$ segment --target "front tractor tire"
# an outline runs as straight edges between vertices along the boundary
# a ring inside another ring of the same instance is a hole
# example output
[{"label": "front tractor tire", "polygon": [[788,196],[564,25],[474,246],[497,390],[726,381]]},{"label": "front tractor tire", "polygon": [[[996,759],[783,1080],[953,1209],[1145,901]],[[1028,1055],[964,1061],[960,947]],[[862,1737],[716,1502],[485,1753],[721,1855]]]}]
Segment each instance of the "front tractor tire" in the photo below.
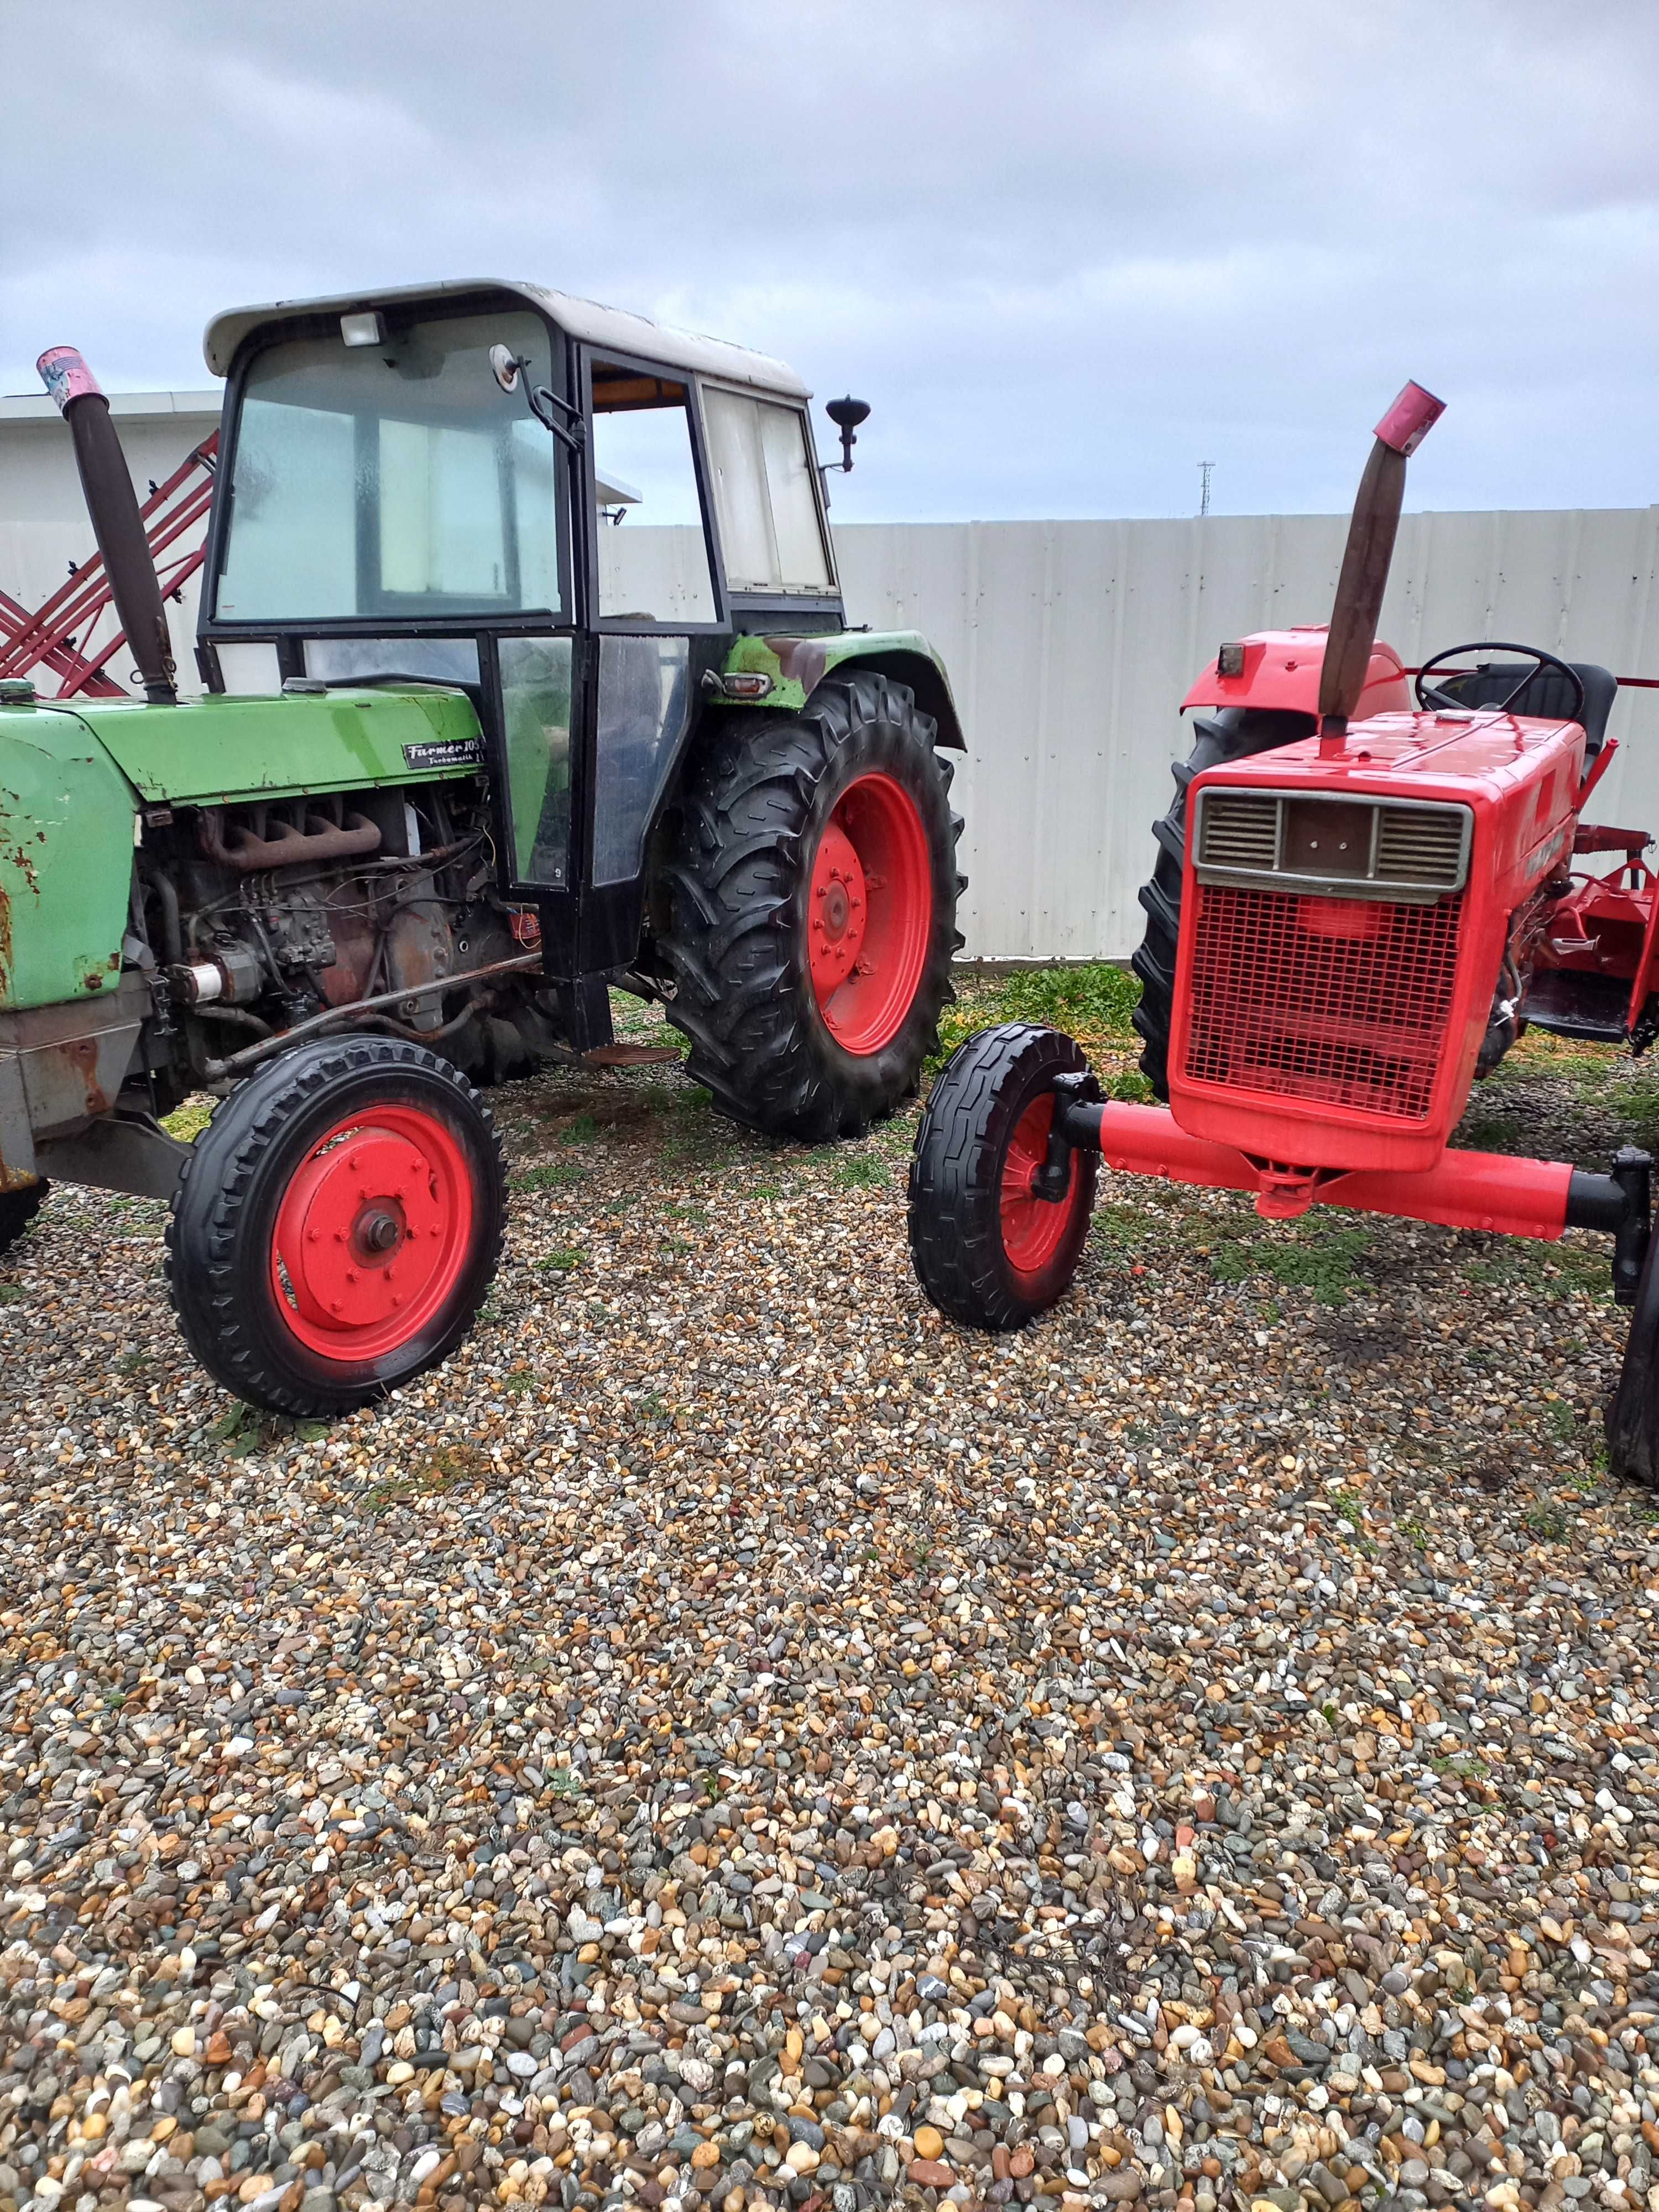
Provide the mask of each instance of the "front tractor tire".
[{"label": "front tractor tire", "polygon": [[949,807],[950,767],[934,753],[935,726],[904,687],[870,671],[826,678],[800,713],[731,714],[708,732],[680,802],[678,848],[672,864],[672,924],[663,949],[676,982],[667,1017],[690,1041],[687,1070],[732,1120],[767,1133],[815,1142],[860,1133],[914,1092],[951,988],[957,897],[964,884],[955,859],[962,823]]},{"label": "front tractor tire", "polygon": [[1620,1380],[1604,1418],[1610,1472],[1618,1479],[1659,1490],[1659,1233],[1651,1236],[1639,1279]]},{"label": "front tractor tire", "polygon": [[167,1237],[167,1275],[181,1331],[196,1358],[229,1391],[280,1413],[332,1417],[376,1400],[445,1358],[467,1331],[488,1290],[499,1258],[505,1214],[505,1171],[492,1118],[464,1075],[433,1052],[398,1039],[363,1036],[305,1043],[261,1067],[220,1104],[183,1169]]},{"label": "front tractor tire", "polygon": [[1046,1163],[1058,1075],[1085,1072],[1087,1061],[1078,1043],[1061,1032],[1026,1024],[1010,1024],[976,1034],[958,1048],[936,1082],[918,1129],[909,1181],[908,1233],[913,1263],[926,1295],[947,1316],[975,1328],[1000,1331],[1018,1328],[1054,1304],[1072,1284],[1083,1250],[1094,1200],[1098,1160],[1094,1152],[1072,1151],[1065,1191],[1054,1200],[1036,1196],[1032,1178]]}]

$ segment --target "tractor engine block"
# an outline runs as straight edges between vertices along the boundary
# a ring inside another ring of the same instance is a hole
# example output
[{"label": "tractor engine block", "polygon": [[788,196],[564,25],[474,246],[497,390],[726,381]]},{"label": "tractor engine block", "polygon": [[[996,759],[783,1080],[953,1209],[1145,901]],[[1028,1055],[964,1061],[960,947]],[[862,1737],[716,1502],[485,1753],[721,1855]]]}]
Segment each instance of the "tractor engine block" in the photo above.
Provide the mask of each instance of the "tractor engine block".
[{"label": "tractor engine block", "polygon": [[[159,1111],[206,1081],[214,1060],[322,1012],[407,988],[408,1000],[362,1014],[363,1025],[432,1044],[468,1073],[487,1082],[529,1073],[558,1048],[552,1007],[519,976],[492,977],[466,991],[466,975],[522,951],[526,918],[496,896],[483,790],[473,779],[264,804],[155,811],[145,820],[132,903],[129,960],[148,974],[165,1015],[150,1050],[150,1078]],[[424,988],[453,977],[453,993]]]}]

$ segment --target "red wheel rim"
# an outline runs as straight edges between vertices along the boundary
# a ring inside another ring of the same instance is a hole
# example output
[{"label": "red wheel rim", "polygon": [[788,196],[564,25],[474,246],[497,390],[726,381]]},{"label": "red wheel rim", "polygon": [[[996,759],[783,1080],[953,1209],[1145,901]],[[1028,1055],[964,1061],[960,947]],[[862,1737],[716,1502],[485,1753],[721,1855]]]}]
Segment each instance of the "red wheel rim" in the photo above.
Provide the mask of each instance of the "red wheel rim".
[{"label": "red wheel rim", "polygon": [[336,1123],[313,1145],[289,1182],[277,1213],[269,1261],[277,1316],[303,1346],[323,1358],[351,1364],[382,1358],[422,1334],[447,1301],[464,1272],[471,1240],[474,1210],[472,1183],[463,1150],[446,1124],[416,1107],[379,1104]]},{"label": "red wheel rim", "polygon": [[817,1003],[831,1033],[845,1052],[863,1057],[877,1053],[893,1040],[911,1010],[925,968],[933,917],[933,876],[927,835],[916,802],[897,781],[880,772],[857,778],[841,796],[818,842],[809,888],[807,923],[811,975]]},{"label": "red wheel rim", "polygon": [[1027,1109],[1014,1129],[1005,1158],[1000,1188],[1000,1218],[1004,1249],[1010,1265],[1019,1275],[1037,1275],[1051,1262],[1063,1243],[1073,1219],[1078,1188],[1078,1159],[1075,1152],[1069,1154],[1066,1189],[1060,1200],[1042,1200],[1032,1192],[1033,1177],[1046,1162],[1054,1103],[1052,1092],[1039,1097]]}]

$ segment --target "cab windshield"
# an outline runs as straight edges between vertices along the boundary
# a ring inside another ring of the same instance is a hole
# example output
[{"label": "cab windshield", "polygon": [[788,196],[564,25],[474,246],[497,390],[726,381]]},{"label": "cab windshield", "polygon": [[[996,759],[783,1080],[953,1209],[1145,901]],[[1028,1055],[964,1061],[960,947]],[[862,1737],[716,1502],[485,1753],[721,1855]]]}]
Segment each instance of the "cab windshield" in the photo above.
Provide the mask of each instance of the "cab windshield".
[{"label": "cab windshield", "polygon": [[283,342],[258,355],[246,374],[232,465],[231,503],[213,611],[220,621],[246,622],[562,613],[554,439],[526,413],[521,392],[502,392],[489,367],[489,348],[501,343],[528,361],[532,383],[551,382],[548,329],[530,313],[504,313],[390,325],[383,343],[349,347],[339,334]]}]

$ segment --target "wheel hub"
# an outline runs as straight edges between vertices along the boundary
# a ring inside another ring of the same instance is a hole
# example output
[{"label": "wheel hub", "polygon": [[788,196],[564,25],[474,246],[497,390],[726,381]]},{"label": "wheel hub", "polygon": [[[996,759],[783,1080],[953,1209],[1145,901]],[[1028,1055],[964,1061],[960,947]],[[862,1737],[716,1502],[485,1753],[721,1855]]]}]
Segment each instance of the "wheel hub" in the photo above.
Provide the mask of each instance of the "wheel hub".
[{"label": "wheel hub", "polygon": [[860,1056],[878,1052],[891,1042],[909,1013],[926,963],[933,911],[933,890],[926,830],[915,799],[901,783],[883,772],[858,777],[844,789],[819,838],[808,890],[807,933],[811,982],[825,1024],[843,1050]]},{"label": "wheel hub", "polygon": [[863,946],[868,908],[868,895],[864,870],[854,844],[838,822],[832,818],[822,836],[815,861],[810,894],[810,955],[813,987],[821,1001],[853,972]]},{"label": "wheel hub", "polygon": [[398,1129],[371,1127],[355,1129],[305,1163],[290,1188],[279,1213],[274,1249],[299,1317],[316,1328],[344,1335],[378,1328],[424,1302],[453,1243],[452,1207],[423,1147]]}]

